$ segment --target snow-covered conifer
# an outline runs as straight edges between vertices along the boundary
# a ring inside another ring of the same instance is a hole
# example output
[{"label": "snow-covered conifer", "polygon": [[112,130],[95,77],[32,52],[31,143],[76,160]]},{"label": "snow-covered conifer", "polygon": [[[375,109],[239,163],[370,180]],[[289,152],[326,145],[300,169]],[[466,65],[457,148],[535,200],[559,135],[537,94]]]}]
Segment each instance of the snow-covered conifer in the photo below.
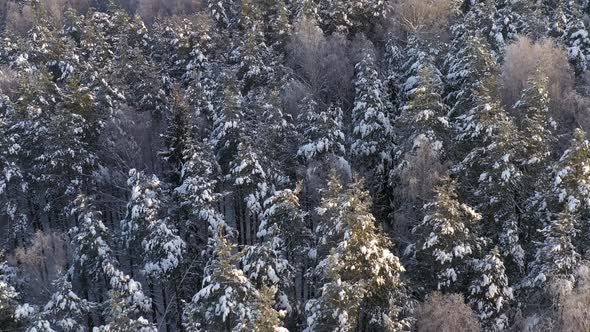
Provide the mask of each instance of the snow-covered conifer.
[{"label": "snow-covered conifer", "polygon": [[496,240],[504,257],[511,257],[518,267],[522,268],[525,263],[525,252],[523,246],[523,233],[530,230],[522,226],[523,218],[520,206],[528,199],[522,193],[524,179],[522,171],[519,165],[519,159],[523,151],[518,139],[520,134],[506,114],[500,113],[493,128],[488,143],[483,149],[472,151],[472,157],[473,163],[466,167],[473,167],[480,170],[477,189],[475,193],[478,197],[478,207],[487,220],[493,223],[494,227],[488,229],[484,235]]},{"label": "snow-covered conifer", "polygon": [[581,73],[590,69],[590,38],[588,30],[585,25],[585,24],[580,18],[570,17],[568,20],[563,37],[565,41],[568,57],[575,68],[577,73]]},{"label": "snow-covered conifer", "polygon": [[482,322],[492,331],[502,331],[509,327],[509,320],[505,313],[506,308],[513,298],[513,290],[508,284],[508,279],[506,275],[503,261],[498,248],[493,248],[486,256],[475,261],[473,266],[475,277],[470,286],[470,292],[468,299]]},{"label": "snow-covered conifer", "polygon": [[122,331],[132,331],[134,325],[128,323],[135,322],[145,327],[144,331],[155,331],[154,327],[141,315],[151,308],[151,299],[145,296],[139,283],[121,271],[118,267],[108,243],[108,230],[102,220],[102,215],[94,206],[91,198],[81,194],[76,199],[74,213],[78,214],[78,226],[73,228],[70,232],[73,238],[72,243],[75,255],[75,275],[86,275],[86,278],[92,278],[96,280],[102,276],[107,280],[111,295],[109,305],[107,309],[108,323],[102,326],[98,330],[110,331],[119,326]]},{"label": "snow-covered conifer", "polygon": [[590,144],[586,138],[586,133],[578,127],[575,131],[569,147],[564,153],[556,165],[554,170],[553,191],[558,202],[562,204],[566,204],[567,211],[571,213],[580,213],[585,216],[590,212],[590,165],[588,164],[590,159]]},{"label": "snow-covered conifer", "polygon": [[553,149],[554,138],[551,131],[551,127],[554,122],[551,118],[549,112],[548,78],[539,71],[536,76],[529,81],[529,87],[523,91],[520,98],[514,106],[514,108],[521,120],[517,122],[522,131],[524,141],[523,145],[526,155],[525,159],[522,161],[529,174],[534,175],[538,175],[541,170],[545,167]]},{"label": "snow-covered conifer", "polygon": [[15,311],[17,307],[18,294],[13,286],[11,285],[10,270],[5,261],[4,260],[4,253],[0,251],[0,325],[8,327],[14,322],[15,316]]},{"label": "snow-covered conifer", "polygon": [[581,256],[576,247],[575,242],[579,232],[581,221],[578,213],[570,211],[566,209],[559,214],[541,231],[544,238],[543,243],[539,244],[531,270],[524,283],[525,286],[542,286],[550,279],[563,279],[575,281],[574,273],[581,261]]},{"label": "snow-covered conifer", "polygon": [[55,292],[51,296],[50,300],[41,308],[40,312],[28,318],[33,320],[28,325],[28,331],[33,331],[41,326],[53,328],[60,331],[78,332],[83,331],[87,331],[87,327],[84,321],[85,316],[90,313],[94,306],[94,304],[81,298],[73,292],[71,283],[67,280],[67,276],[60,276],[53,284],[55,288]]},{"label": "snow-covered conifer", "polygon": [[[352,331],[361,326],[370,326],[376,329],[382,328],[401,329],[406,322],[400,315],[406,297],[404,284],[399,275],[405,271],[398,258],[391,250],[391,241],[380,233],[371,212],[371,203],[368,192],[364,191],[362,181],[357,180],[342,191],[337,190],[340,186],[336,177],[331,177],[331,189],[323,200],[322,205],[318,210],[320,217],[329,219],[322,222],[324,226],[317,229],[332,240],[333,245],[329,253],[321,260],[316,269],[323,283],[319,290],[319,296],[306,304],[307,320],[307,330],[312,331],[328,329],[343,331]],[[330,243],[323,237],[320,243],[324,245]]]},{"label": "snow-covered conifer", "polygon": [[375,62],[372,55],[367,53],[361,62],[356,65],[356,75],[354,83],[355,87],[355,98],[352,116],[354,140],[351,147],[351,153],[361,163],[371,169],[375,169],[375,173],[382,173],[387,165],[391,160],[391,150],[393,131],[387,102],[385,98],[382,84],[375,66]]},{"label": "snow-covered conifer", "polygon": [[240,254],[233,253],[235,245],[218,232],[210,241],[211,253],[210,259],[205,269],[205,275],[201,289],[193,296],[192,300],[185,308],[183,316],[183,324],[187,331],[232,331],[241,326],[247,326],[250,321],[254,319],[254,311],[251,305],[257,298],[257,289],[237,266]]},{"label": "snow-covered conifer", "polygon": [[298,118],[298,130],[303,134],[304,144],[297,150],[297,155],[308,161],[315,159],[321,159],[322,155],[331,154],[337,156],[343,156],[345,153],[345,137],[342,126],[342,112],[340,108],[332,105],[326,111],[321,111],[319,106],[312,98],[307,98],[302,103],[302,111]]},{"label": "snow-covered conifer", "polygon": [[476,252],[478,247],[477,231],[482,216],[466,204],[461,204],[458,200],[456,189],[456,183],[447,177],[436,190],[436,196],[433,201],[425,206],[426,214],[422,222],[415,226],[413,231],[417,236],[417,241],[415,245],[417,270],[418,278],[429,280],[427,285],[434,289],[443,290],[462,290],[468,270],[468,262]]},{"label": "snow-covered conifer", "polygon": [[186,245],[184,241],[179,237],[177,229],[172,224],[170,218],[165,215],[166,196],[160,180],[155,176],[148,176],[133,169],[129,172],[128,184],[131,188],[131,196],[127,208],[127,216],[120,222],[124,238],[128,247],[140,243],[142,252],[138,253],[143,257],[143,270],[149,277],[160,278],[170,274],[176,268],[181,264]]}]

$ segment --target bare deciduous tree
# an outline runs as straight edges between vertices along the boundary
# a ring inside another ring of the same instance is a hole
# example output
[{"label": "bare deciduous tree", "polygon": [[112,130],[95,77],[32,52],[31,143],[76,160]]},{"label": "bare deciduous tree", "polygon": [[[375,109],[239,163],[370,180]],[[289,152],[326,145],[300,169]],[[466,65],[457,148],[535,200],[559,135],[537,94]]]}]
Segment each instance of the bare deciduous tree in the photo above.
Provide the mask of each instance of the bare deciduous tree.
[{"label": "bare deciduous tree", "polygon": [[403,33],[416,33],[427,39],[433,39],[447,36],[447,31],[452,14],[455,1],[451,0],[395,0],[392,5],[391,28],[395,31]]},{"label": "bare deciduous tree", "polygon": [[159,0],[138,0],[137,4],[136,13],[140,15],[147,24],[153,23],[154,19],[159,16],[182,16],[197,13],[202,7],[202,1],[198,0],[169,0],[165,1]]},{"label": "bare deciduous tree", "polygon": [[576,275],[576,281],[566,280],[556,280],[551,287],[551,292],[554,299],[555,311],[554,315],[555,325],[555,331],[567,332],[590,331],[590,313],[588,309],[590,306],[590,267],[583,265],[578,268]]},{"label": "bare deciduous tree", "polygon": [[535,42],[526,36],[522,36],[514,43],[507,46],[502,72],[503,100],[506,106],[511,107],[518,99],[522,90],[527,87],[527,82],[534,76],[538,69],[542,70],[543,74],[547,76],[549,83],[549,94],[551,101],[551,107],[554,112],[559,110],[562,96],[573,87],[573,72],[570,66],[564,49],[557,45],[554,41],[547,39]]},{"label": "bare deciduous tree", "polygon": [[[310,91],[317,101],[327,103],[333,102],[347,104],[352,102],[353,91],[350,83],[354,74],[354,64],[350,57],[350,44],[345,37],[337,35],[326,37],[313,20],[303,19],[297,26],[289,44],[289,61],[303,83],[309,86]],[[346,105],[342,105],[346,110]]]},{"label": "bare deciduous tree", "polygon": [[417,148],[415,152],[406,155],[407,166],[402,170],[400,175],[403,188],[400,193],[408,200],[414,201],[418,199],[423,201],[428,200],[433,197],[433,190],[439,182],[441,177],[445,174],[447,167],[441,163],[437,152],[429,141],[423,140],[420,147]]},{"label": "bare deciduous tree", "polygon": [[21,8],[15,3],[9,2],[6,8],[6,18],[5,27],[6,31],[20,35],[26,34],[33,26],[33,20],[34,16],[32,6],[26,5]]},{"label": "bare deciduous tree", "polygon": [[463,296],[459,294],[451,294],[445,295],[439,292],[434,292],[427,297],[424,303],[419,306],[416,313],[417,329],[418,332],[453,332],[457,331],[470,332],[477,332],[482,330],[475,314],[467,304],[465,304]]},{"label": "bare deciduous tree", "polygon": [[66,233],[52,232],[44,232],[39,230],[35,234],[31,242],[32,246],[16,248],[13,255],[8,257],[8,261],[13,265],[19,267],[19,278],[28,285],[24,289],[27,293],[27,298],[36,299],[43,299],[49,294],[45,293],[51,288],[51,285],[55,278],[65,271],[71,255],[68,239]]}]

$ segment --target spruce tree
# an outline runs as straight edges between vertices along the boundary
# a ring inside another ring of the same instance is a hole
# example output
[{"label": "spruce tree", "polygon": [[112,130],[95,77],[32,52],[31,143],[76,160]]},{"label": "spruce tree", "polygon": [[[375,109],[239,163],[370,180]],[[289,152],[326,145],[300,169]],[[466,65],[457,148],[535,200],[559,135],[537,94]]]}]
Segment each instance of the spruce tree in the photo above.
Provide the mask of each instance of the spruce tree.
[{"label": "spruce tree", "polygon": [[514,107],[515,112],[521,117],[515,119],[521,133],[521,142],[518,146],[521,150],[520,165],[523,175],[523,186],[521,191],[525,193],[521,204],[525,209],[523,230],[525,235],[523,241],[528,242],[539,240],[537,229],[542,229],[550,216],[546,209],[545,193],[549,191],[550,177],[549,169],[556,142],[553,131],[555,124],[549,113],[548,80],[541,72],[537,72],[535,76],[529,81],[529,87],[523,91],[521,97]]},{"label": "spruce tree", "polygon": [[320,239],[322,245],[333,243],[329,252],[318,264],[316,273],[320,274],[323,282],[317,298],[308,301],[306,308],[308,315],[307,331],[326,330],[351,331],[364,327],[371,329],[388,329],[395,330],[402,329],[406,322],[400,315],[406,298],[405,286],[399,275],[406,270],[391,250],[391,241],[381,233],[375,224],[375,220],[371,212],[371,204],[368,192],[364,191],[362,181],[357,180],[341,192],[336,188],[341,188],[334,176],[330,181],[331,188],[327,196],[323,198],[320,213],[321,218],[327,218],[317,230],[327,237]]},{"label": "spruce tree", "polygon": [[569,148],[565,151],[560,159],[556,164],[554,168],[553,191],[555,198],[559,204],[565,204],[567,211],[574,213],[578,213],[585,218],[590,212],[590,182],[588,178],[590,176],[588,163],[590,159],[590,145],[583,130],[578,128],[574,132]]},{"label": "spruce tree", "polygon": [[183,164],[187,161],[187,157],[191,155],[191,151],[195,137],[194,120],[190,110],[184,101],[179,91],[174,91],[173,96],[173,104],[170,110],[167,121],[168,123],[166,133],[162,135],[167,149],[159,153],[170,165],[170,182],[174,184],[179,184],[180,180],[180,174]]},{"label": "spruce tree", "polygon": [[143,271],[149,277],[157,279],[168,276],[179,266],[182,260],[186,245],[184,241],[179,237],[178,232],[172,223],[170,218],[165,216],[166,194],[159,179],[155,176],[150,177],[133,169],[129,173],[128,184],[131,188],[131,196],[127,208],[127,215],[121,222],[121,227],[127,247],[137,246],[138,253],[143,257]]},{"label": "spruce tree", "polygon": [[298,130],[303,134],[303,144],[298,148],[297,155],[301,157],[307,162],[316,159],[320,159],[325,155],[343,156],[345,153],[345,136],[343,132],[342,114],[342,110],[338,107],[331,105],[326,111],[321,111],[319,105],[312,98],[308,98],[301,102],[303,110],[298,118]]},{"label": "spruce tree", "polygon": [[474,156],[474,163],[481,171],[478,181],[478,186],[475,193],[479,202],[478,207],[484,215],[494,226],[486,231],[485,235],[498,243],[504,257],[510,257],[519,269],[523,268],[526,262],[525,251],[522,243],[526,243],[526,232],[530,231],[524,224],[524,218],[521,206],[525,204],[527,198],[523,193],[525,179],[519,165],[519,157],[523,153],[518,139],[520,134],[510,119],[504,114],[495,125],[487,146],[477,152]]},{"label": "spruce tree", "polygon": [[7,328],[11,327],[15,319],[15,311],[17,307],[18,294],[13,286],[12,286],[10,278],[11,271],[4,260],[4,252],[0,250],[0,325],[4,326]]},{"label": "spruce tree", "polygon": [[508,317],[506,316],[505,311],[508,304],[513,298],[513,293],[512,288],[508,286],[508,279],[506,275],[504,264],[498,248],[493,248],[485,257],[478,259],[474,262],[473,271],[475,278],[472,282],[469,288],[470,292],[468,299],[474,309],[482,322],[488,329],[495,331],[501,331],[506,329],[509,325]]},{"label": "spruce tree", "polygon": [[546,167],[553,148],[554,139],[550,127],[553,122],[549,114],[548,79],[543,73],[537,72],[536,76],[529,80],[529,87],[523,91],[520,98],[514,106],[514,110],[520,118],[517,122],[522,131],[524,141],[522,146],[525,150],[526,156],[522,162],[527,172],[532,176],[538,176],[542,169]]},{"label": "spruce tree", "polygon": [[393,131],[388,106],[384,97],[384,90],[376,69],[374,60],[372,55],[367,53],[362,60],[356,66],[356,75],[354,83],[355,87],[355,99],[352,114],[353,130],[354,140],[351,146],[351,153],[363,166],[369,169],[374,169],[376,174],[382,174],[391,161],[391,150]]},{"label": "spruce tree", "polygon": [[219,108],[215,110],[213,128],[210,141],[214,148],[214,152],[221,167],[224,175],[229,173],[229,163],[237,152],[239,140],[243,135],[244,118],[243,109],[243,98],[237,88],[234,81],[229,81],[224,90],[223,97],[223,101]]},{"label": "spruce tree", "polygon": [[72,284],[67,280],[67,276],[61,276],[52,284],[56,288],[50,299],[35,316],[31,323],[28,324],[28,330],[32,331],[41,327],[52,329],[54,328],[60,331],[69,331],[73,332],[86,331],[87,329],[83,321],[86,315],[91,312],[95,304],[81,298],[72,291]]},{"label": "spruce tree", "polygon": [[188,209],[188,216],[182,228],[185,230],[187,248],[191,255],[199,255],[203,248],[207,243],[208,232],[216,233],[218,231],[223,229],[227,234],[232,234],[233,230],[226,222],[223,216],[218,209],[218,205],[223,196],[218,192],[220,170],[207,140],[198,144],[195,144],[191,150],[192,155],[187,156],[187,161],[183,164],[181,174],[181,185],[174,189],[174,196],[180,207]]},{"label": "spruce tree", "polygon": [[437,70],[430,65],[424,65],[420,70],[418,76],[416,86],[407,92],[405,104],[401,111],[401,115],[396,121],[396,127],[400,132],[405,131],[404,140],[404,144],[400,144],[399,149],[401,154],[410,152],[420,145],[420,141],[427,141],[431,143],[440,159],[444,160],[449,153],[445,150],[450,150],[450,124],[448,118],[449,109],[443,101],[441,87],[441,83],[437,77]]},{"label": "spruce tree", "polygon": [[242,326],[247,326],[250,321],[254,319],[254,313],[251,303],[256,300],[257,292],[255,287],[237,266],[240,254],[233,253],[235,246],[219,231],[211,240],[210,259],[206,267],[202,287],[193,297],[191,302],[185,308],[183,318],[184,327],[188,331],[231,331],[238,330]]},{"label": "spruce tree", "polygon": [[571,16],[568,19],[563,36],[566,46],[568,58],[578,74],[584,72],[590,68],[590,38],[588,30],[585,25],[585,23],[579,17]]},{"label": "spruce tree", "polygon": [[565,207],[564,211],[557,215],[541,232],[544,238],[543,242],[538,245],[531,271],[525,280],[524,286],[542,286],[551,279],[562,279],[575,281],[575,271],[578,267],[581,261],[581,256],[576,247],[576,238],[578,235],[581,222],[579,215],[575,212],[569,211]]},{"label": "spruce tree", "polygon": [[101,276],[107,280],[110,291],[109,305],[106,312],[107,318],[107,324],[100,326],[99,330],[110,331],[108,330],[134,331],[134,324],[142,325],[143,331],[156,331],[150,322],[143,318],[142,314],[150,310],[151,304],[151,299],[145,296],[139,283],[121,271],[118,267],[108,243],[108,230],[103,222],[101,213],[97,211],[92,202],[92,199],[80,193],[76,199],[74,212],[78,215],[78,226],[70,229],[75,256],[74,275],[79,276],[86,282],[93,280],[98,280]]},{"label": "spruce tree", "polygon": [[428,288],[449,291],[461,291],[465,285],[468,272],[468,261],[476,254],[479,244],[477,233],[482,216],[466,204],[461,204],[458,200],[456,189],[456,183],[447,177],[436,190],[436,196],[433,201],[425,206],[426,214],[422,222],[415,226],[413,230],[417,237],[415,246],[416,256],[416,277],[420,280],[425,282]]},{"label": "spruce tree", "polygon": [[221,29],[231,28],[235,26],[239,20],[238,14],[239,6],[238,2],[234,0],[224,0],[220,1],[214,0],[210,0],[207,2],[207,6],[211,14],[215,21]]}]

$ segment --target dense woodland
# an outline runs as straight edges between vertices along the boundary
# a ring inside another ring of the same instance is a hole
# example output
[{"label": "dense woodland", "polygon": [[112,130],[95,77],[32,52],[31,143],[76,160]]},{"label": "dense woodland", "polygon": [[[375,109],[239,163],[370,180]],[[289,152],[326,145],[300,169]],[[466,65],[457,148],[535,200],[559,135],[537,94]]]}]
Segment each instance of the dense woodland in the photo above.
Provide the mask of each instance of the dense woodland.
[{"label": "dense woodland", "polygon": [[590,144],[585,131],[590,130],[590,5],[586,0],[2,0],[0,12],[0,331],[52,332],[111,331],[255,331],[259,332],[320,331],[590,331]]}]

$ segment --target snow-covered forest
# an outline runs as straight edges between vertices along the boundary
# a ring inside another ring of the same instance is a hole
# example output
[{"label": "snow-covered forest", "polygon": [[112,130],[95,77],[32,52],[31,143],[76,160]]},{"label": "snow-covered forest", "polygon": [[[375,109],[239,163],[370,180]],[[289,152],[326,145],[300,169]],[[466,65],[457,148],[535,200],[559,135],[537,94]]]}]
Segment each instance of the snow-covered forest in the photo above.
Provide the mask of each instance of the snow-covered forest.
[{"label": "snow-covered forest", "polygon": [[590,141],[590,3],[585,0],[0,0],[0,331],[46,332],[307,331],[417,331],[421,332],[492,331],[590,332]]}]

